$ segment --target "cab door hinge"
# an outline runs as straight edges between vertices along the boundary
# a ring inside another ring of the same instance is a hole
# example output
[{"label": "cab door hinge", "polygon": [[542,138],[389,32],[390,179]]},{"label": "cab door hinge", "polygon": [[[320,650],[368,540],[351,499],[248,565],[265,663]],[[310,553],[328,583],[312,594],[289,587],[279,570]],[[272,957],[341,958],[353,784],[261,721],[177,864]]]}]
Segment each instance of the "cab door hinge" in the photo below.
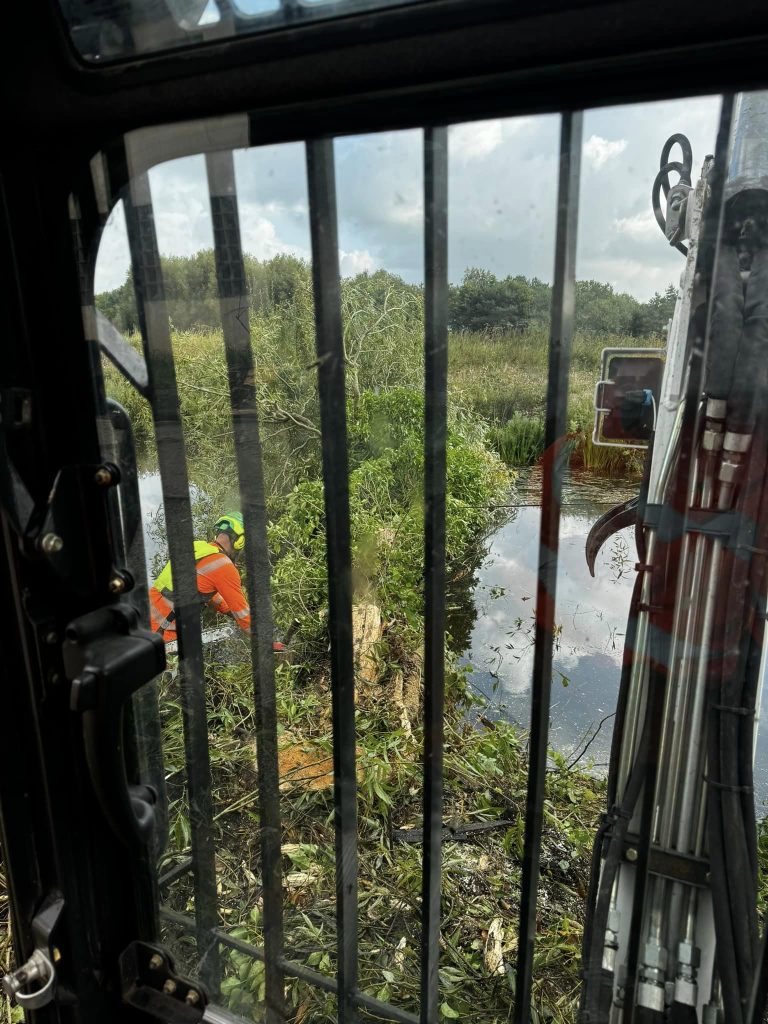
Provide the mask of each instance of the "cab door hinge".
[{"label": "cab door hinge", "polygon": [[26,1010],[40,1009],[52,1001],[56,992],[56,964],[61,956],[54,943],[53,936],[64,908],[64,900],[59,893],[53,893],[45,900],[32,922],[32,931],[36,946],[26,962],[0,979],[0,988],[19,1006]]},{"label": "cab door hinge", "polygon": [[135,941],[128,946],[120,956],[120,970],[124,1002],[151,1017],[170,1024],[196,1024],[204,1019],[208,996],[203,986],[176,973],[172,957],[163,946],[139,941]]}]

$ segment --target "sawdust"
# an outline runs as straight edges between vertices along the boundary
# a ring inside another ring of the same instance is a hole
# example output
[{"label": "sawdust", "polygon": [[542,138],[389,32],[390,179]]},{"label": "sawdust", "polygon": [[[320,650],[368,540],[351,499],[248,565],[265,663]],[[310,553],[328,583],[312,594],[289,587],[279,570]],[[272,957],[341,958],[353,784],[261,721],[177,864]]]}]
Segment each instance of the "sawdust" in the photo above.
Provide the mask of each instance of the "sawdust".
[{"label": "sawdust", "polygon": [[[334,777],[332,753],[328,752],[327,748],[310,740],[299,740],[287,733],[281,737],[278,753],[278,760],[280,780],[279,789],[284,792],[300,789],[307,789],[315,791],[333,788]],[[362,748],[358,746],[355,751],[358,757],[362,754]]]}]

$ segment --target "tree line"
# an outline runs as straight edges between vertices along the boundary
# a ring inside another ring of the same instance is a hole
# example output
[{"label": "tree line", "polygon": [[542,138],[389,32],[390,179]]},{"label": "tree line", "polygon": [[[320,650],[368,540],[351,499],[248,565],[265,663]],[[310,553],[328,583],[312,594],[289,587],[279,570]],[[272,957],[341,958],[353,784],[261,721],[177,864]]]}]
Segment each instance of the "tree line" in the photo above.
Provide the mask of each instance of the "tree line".
[{"label": "tree line", "polygon": [[[449,292],[449,325],[453,331],[496,333],[549,327],[552,294],[551,285],[535,277],[511,276],[500,278],[484,268],[467,268],[460,284],[452,285]],[[593,280],[575,282],[575,330],[584,333],[652,338],[663,337],[675,305],[676,291],[672,284],[643,303],[627,293],[616,292],[611,285]],[[214,252],[205,249],[190,257],[162,257],[162,263],[169,313],[173,326],[182,331],[202,327],[216,328],[220,325]],[[306,300],[311,293],[311,266],[305,261],[286,253],[265,261],[245,254],[245,269],[249,302],[256,311],[269,312],[277,308],[291,309],[301,294]],[[345,283],[363,287],[373,303],[387,304],[394,294],[407,301],[410,307],[421,307],[423,287],[409,283],[384,270],[361,274]],[[121,286],[96,296],[97,305],[122,333],[133,333],[139,327],[131,272]]]}]

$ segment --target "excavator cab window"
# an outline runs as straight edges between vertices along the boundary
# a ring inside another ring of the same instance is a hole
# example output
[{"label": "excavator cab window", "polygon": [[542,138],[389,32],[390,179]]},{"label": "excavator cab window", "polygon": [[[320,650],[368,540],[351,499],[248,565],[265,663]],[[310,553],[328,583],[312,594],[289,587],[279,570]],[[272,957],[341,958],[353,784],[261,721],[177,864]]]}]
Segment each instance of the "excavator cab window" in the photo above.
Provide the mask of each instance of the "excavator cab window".
[{"label": "excavator cab window", "polygon": [[768,587],[768,337],[768,92],[764,92],[768,9],[710,2],[671,32],[668,10],[629,0],[544,0],[535,6],[482,0],[48,0],[5,12],[4,149],[0,159],[0,312],[6,357],[0,363],[0,577],[3,725],[0,753],[0,1022],[390,1022],[432,1024],[455,1020],[758,1024],[768,997],[763,737],[759,729]]}]

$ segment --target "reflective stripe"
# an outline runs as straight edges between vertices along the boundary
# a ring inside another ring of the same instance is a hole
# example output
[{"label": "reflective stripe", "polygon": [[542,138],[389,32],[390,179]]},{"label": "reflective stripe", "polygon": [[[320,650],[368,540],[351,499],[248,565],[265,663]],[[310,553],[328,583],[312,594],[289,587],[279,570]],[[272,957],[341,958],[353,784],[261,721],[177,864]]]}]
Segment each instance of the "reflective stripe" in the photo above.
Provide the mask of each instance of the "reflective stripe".
[{"label": "reflective stripe", "polygon": [[250,611],[247,607],[246,609],[238,611],[233,611],[232,614],[234,618],[238,619],[242,619],[246,618],[250,616]]},{"label": "reflective stripe", "polygon": [[150,603],[150,611],[152,622],[158,625],[159,628],[165,630],[175,630],[174,624],[166,618],[160,614],[154,605]]},{"label": "reflective stripe", "polygon": [[232,561],[227,556],[223,556],[203,566],[198,565],[197,570],[198,575],[207,575],[221,568]]}]

